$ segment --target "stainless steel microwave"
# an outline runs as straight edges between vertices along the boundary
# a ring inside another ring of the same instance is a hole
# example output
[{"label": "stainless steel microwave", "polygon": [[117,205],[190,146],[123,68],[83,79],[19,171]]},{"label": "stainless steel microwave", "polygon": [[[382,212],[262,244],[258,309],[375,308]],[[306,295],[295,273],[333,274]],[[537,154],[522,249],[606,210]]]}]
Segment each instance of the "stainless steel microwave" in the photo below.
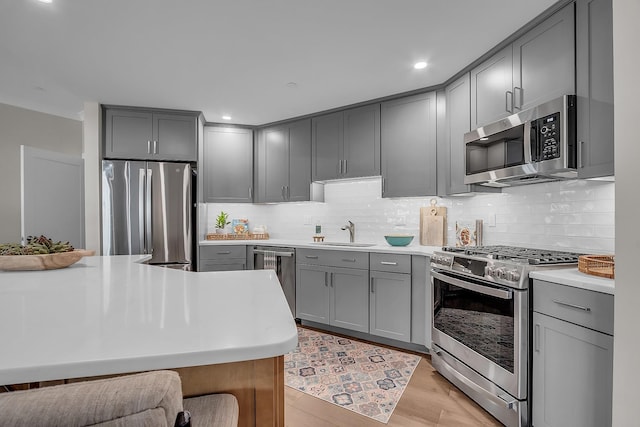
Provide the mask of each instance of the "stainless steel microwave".
[{"label": "stainless steel microwave", "polygon": [[563,179],[577,178],[576,127],[576,95],[565,95],[551,101],[509,116],[499,121],[479,128],[464,135],[466,166],[465,184],[478,184],[496,187],[500,187]]}]

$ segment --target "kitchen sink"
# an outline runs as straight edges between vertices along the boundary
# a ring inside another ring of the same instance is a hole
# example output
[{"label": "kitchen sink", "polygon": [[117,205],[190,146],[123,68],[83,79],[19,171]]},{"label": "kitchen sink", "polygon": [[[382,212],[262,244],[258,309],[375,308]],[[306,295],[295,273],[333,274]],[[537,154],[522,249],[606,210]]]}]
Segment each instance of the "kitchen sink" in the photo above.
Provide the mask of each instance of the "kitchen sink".
[{"label": "kitchen sink", "polygon": [[313,244],[329,246],[336,246],[357,247],[369,247],[377,245],[374,243],[369,243],[349,242],[313,242]]}]

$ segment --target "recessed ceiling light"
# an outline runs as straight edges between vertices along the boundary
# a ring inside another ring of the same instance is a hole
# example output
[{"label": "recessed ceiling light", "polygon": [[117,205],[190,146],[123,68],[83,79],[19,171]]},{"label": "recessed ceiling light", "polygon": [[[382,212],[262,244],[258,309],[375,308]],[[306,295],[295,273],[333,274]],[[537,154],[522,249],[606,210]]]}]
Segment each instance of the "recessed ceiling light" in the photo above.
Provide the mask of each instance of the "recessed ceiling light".
[{"label": "recessed ceiling light", "polygon": [[414,66],[415,69],[423,69],[427,67],[427,62],[423,61],[422,61],[415,63]]},{"label": "recessed ceiling light", "polygon": [[53,0],[39,0],[40,2],[45,3],[52,3]]},{"label": "recessed ceiling light", "polygon": [[232,117],[228,115],[223,115],[222,118],[223,120],[227,120],[227,121],[232,119]]}]

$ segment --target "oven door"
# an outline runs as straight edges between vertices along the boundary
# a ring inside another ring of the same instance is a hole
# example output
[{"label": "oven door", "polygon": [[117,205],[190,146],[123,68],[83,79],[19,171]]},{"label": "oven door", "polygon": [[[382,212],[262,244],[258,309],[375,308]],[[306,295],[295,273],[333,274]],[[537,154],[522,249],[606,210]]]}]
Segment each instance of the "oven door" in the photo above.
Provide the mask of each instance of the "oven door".
[{"label": "oven door", "polygon": [[433,306],[432,319],[432,341],[440,348],[519,400],[527,399],[528,355],[528,291],[504,287],[454,273],[434,269],[431,273]]}]

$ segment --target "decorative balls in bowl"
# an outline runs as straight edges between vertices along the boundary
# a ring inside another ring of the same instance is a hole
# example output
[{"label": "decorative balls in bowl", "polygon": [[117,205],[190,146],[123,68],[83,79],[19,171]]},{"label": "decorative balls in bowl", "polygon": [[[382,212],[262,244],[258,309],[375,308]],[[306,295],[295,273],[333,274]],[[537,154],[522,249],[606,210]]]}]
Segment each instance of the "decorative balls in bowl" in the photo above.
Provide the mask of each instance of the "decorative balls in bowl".
[{"label": "decorative balls in bowl", "polygon": [[386,235],[384,236],[387,242],[392,246],[405,246],[409,245],[412,241],[414,237],[413,235],[397,234],[393,235]]}]

